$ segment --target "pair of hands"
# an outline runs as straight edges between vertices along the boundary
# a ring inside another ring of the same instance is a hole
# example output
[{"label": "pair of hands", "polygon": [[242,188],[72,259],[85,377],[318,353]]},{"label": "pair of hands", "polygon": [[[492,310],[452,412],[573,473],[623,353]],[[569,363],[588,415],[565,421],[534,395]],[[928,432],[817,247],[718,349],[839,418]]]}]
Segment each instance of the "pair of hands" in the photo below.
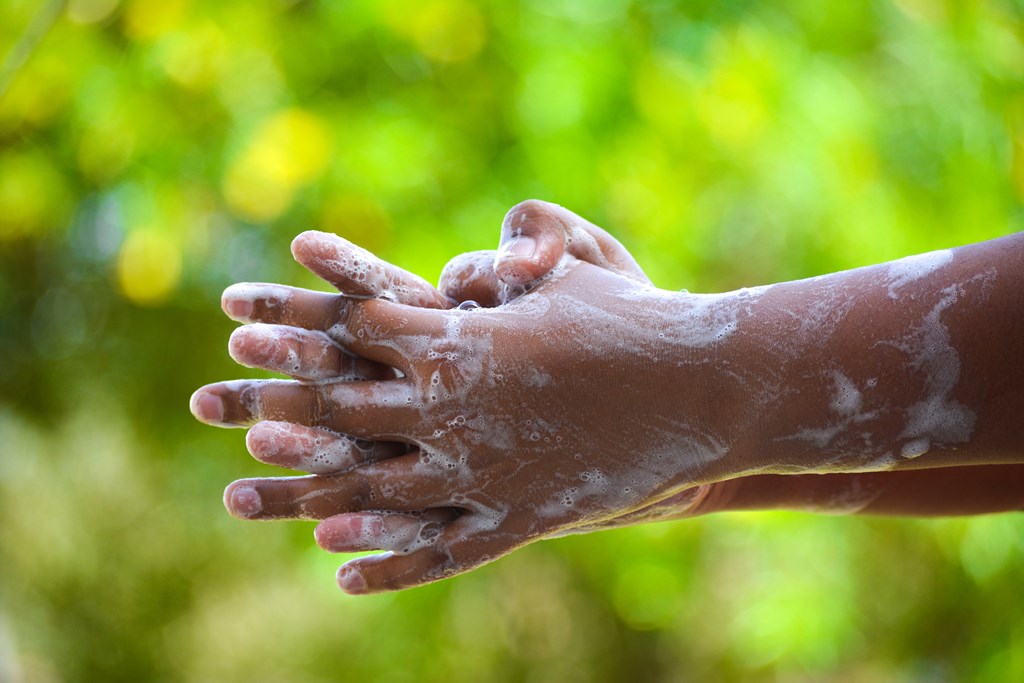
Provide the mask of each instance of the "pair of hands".
[{"label": "pair of hands", "polygon": [[307,472],[312,476],[240,480],[227,487],[224,502],[234,516],[249,519],[316,519],[316,543],[333,553],[383,549],[387,553],[354,559],[339,568],[338,582],[346,592],[361,593],[405,588],[464,572],[540,538],[691,515],[718,484],[699,486],[661,462],[671,448],[645,418],[647,393],[672,393],[636,383],[636,367],[650,361],[651,348],[626,349],[633,310],[658,292],[628,252],[606,232],[556,205],[529,200],[511,209],[503,224],[499,251],[462,254],[446,265],[438,288],[335,236],[316,232],[302,233],[291,245],[296,260],[341,293],[330,294],[277,285],[239,284],[226,289],[221,305],[228,316],[244,324],[231,336],[230,353],[240,364],[287,374],[292,380],[224,382],[203,387],[192,398],[192,411],[201,421],[221,426],[248,427],[247,448],[261,462]]},{"label": "pair of hands", "polygon": [[232,334],[231,353],[240,363],[290,375],[292,380],[226,382],[203,387],[193,397],[192,410],[201,421],[222,426],[252,426],[246,444],[257,459],[314,476],[240,480],[225,491],[225,503],[234,516],[250,519],[316,519],[316,542],[329,551],[387,550],[348,562],[339,569],[338,582],[347,592],[362,593],[411,587],[471,569],[539,538],[731,509],[791,509],[848,513],[948,515],[1021,509],[1024,486],[1019,409],[1024,379],[1019,362],[1020,294],[1024,241],[1015,236],[806,280],[715,295],[664,292],[652,286],[628,253],[610,235],[559,207],[527,201],[510,211],[502,227],[501,250],[462,255],[446,266],[439,289],[334,236],[306,232],[292,243],[296,260],[342,292],[334,295],[275,285],[236,285],[224,292],[223,309],[245,325]]}]

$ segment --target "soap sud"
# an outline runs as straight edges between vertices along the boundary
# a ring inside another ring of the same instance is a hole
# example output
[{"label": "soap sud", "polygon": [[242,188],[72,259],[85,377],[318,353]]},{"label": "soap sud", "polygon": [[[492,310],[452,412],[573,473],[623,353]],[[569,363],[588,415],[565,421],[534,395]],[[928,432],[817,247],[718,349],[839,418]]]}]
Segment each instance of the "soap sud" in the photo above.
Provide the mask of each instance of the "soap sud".
[{"label": "soap sud", "polygon": [[[839,371],[832,371],[834,388],[828,407],[841,418],[829,424],[806,427],[794,434],[776,440],[804,440],[829,453],[831,458],[820,466],[827,472],[833,465],[844,471],[875,471],[894,468],[902,460],[923,455],[933,446],[954,445],[970,441],[977,416],[966,406],[950,397],[960,378],[961,363],[947,328],[942,321],[941,316],[962,298],[970,284],[979,284],[983,294],[995,275],[994,270],[988,270],[961,284],[951,284],[940,291],[937,300],[918,325],[894,340],[885,340],[877,343],[896,348],[905,355],[908,369],[923,376],[925,398],[906,408],[904,426],[896,438],[904,444],[876,443],[870,430],[851,435],[850,427],[873,420],[880,414],[878,410],[864,410],[864,392],[854,381]],[[952,252],[934,252],[869,270],[882,273],[884,286],[893,297],[898,290],[948,265],[953,259]],[[842,294],[842,287],[834,287],[830,294],[819,300],[812,324],[804,324],[811,340],[811,333],[831,335],[851,308],[842,301],[855,301],[855,296]],[[880,383],[877,376],[864,381],[863,390],[875,389]],[[794,350],[780,350],[795,358]],[[822,286],[828,285],[828,279],[821,278]],[[828,315],[824,325],[820,316]],[[765,396],[766,403],[775,397]]]},{"label": "soap sud", "polygon": [[251,416],[258,419],[263,413],[261,386],[266,386],[276,382],[282,382],[287,380],[265,380],[261,381],[247,380],[232,380],[219,383],[229,391],[236,394],[238,402]]},{"label": "soap sud", "polygon": [[919,438],[905,443],[902,448],[900,454],[902,458],[909,459],[916,458],[927,453],[930,448],[930,440],[927,438]]},{"label": "soap sud", "polygon": [[[341,275],[362,286],[363,292],[345,292],[346,296],[357,298],[377,298],[423,308],[436,306],[438,300],[433,288],[422,278],[384,262],[367,250],[337,236],[325,233],[308,232],[304,236],[304,241],[316,245],[315,250],[319,255],[314,258],[322,269]],[[333,257],[321,255],[335,253]]]},{"label": "soap sud", "polygon": [[926,316],[918,328],[892,345],[909,355],[910,367],[924,374],[928,397],[907,409],[907,423],[898,438],[914,440],[928,439],[936,444],[951,445],[969,441],[976,423],[976,415],[964,405],[950,397],[960,378],[961,363],[957,352],[953,346],[949,332],[941,319],[942,314],[957,302],[964,292],[962,286],[952,285],[942,290],[940,299]]},{"label": "soap sud", "polygon": [[829,405],[832,410],[844,416],[852,416],[860,412],[863,406],[863,396],[851,379],[839,371],[834,371],[833,376],[836,386],[836,390]]},{"label": "soap sud", "polygon": [[[301,375],[303,379],[313,381],[347,381],[361,378],[355,371],[355,357],[343,349],[323,332],[258,323],[253,323],[236,329],[232,334],[229,348],[236,361],[242,362],[235,347],[238,339],[245,338],[256,344],[259,349],[260,363],[269,369],[293,376]],[[350,362],[348,371],[338,368],[336,362],[327,362],[332,351]],[[300,348],[305,354],[304,358],[300,353]]]},{"label": "soap sud", "polygon": [[359,440],[349,435],[341,434],[320,428],[300,428],[289,423],[268,421],[260,423],[253,429],[264,445],[261,450],[272,460],[284,454],[294,454],[298,456],[294,469],[320,475],[336,474],[350,470],[365,461],[374,448],[373,443]]},{"label": "soap sud", "polygon": [[887,274],[890,281],[888,287],[888,296],[895,301],[898,297],[898,290],[907,285],[931,274],[951,263],[953,259],[953,252],[949,250],[943,250],[907,257],[890,263],[887,267]]},{"label": "soap sud", "polygon": [[[284,306],[291,300],[292,292],[290,288],[280,285],[260,283],[238,283],[230,286],[223,292],[223,299],[239,300],[253,304],[258,300],[262,300],[267,310],[271,311]],[[241,322],[247,322],[249,319],[242,319]]]},{"label": "soap sud", "polygon": [[863,395],[852,380],[839,370],[833,370],[832,375],[834,389],[829,404],[830,409],[839,416],[832,424],[803,428],[791,435],[775,438],[776,442],[790,440],[810,442],[820,450],[833,450],[841,452],[843,458],[853,455],[859,456],[872,451],[871,432],[860,432],[855,439],[847,434],[850,427],[871,421],[880,415],[878,410],[864,411]]},{"label": "soap sud", "polygon": [[801,507],[804,511],[838,515],[848,515],[857,514],[865,510],[880,497],[882,492],[875,487],[865,486],[860,477],[852,476],[846,479],[847,484],[845,488],[834,494],[826,501]]},{"label": "soap sud", "polygon": [[357,546],[366,549],[376,549],[385,550],[396,555],[405,555],[435,544],[444,527],[438,522],[427,519],[421,519],[414,513],[399,514],[384,511],[378,512],[369,511],[349,519],[359,522],[359,531],[355,534]]}]

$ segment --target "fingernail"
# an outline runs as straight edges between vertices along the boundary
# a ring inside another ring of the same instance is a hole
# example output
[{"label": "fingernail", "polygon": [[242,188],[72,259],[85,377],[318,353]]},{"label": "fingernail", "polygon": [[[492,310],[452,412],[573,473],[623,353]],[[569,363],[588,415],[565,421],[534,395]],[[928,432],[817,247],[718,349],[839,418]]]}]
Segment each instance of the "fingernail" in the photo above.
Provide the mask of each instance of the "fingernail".
[{"label": "fingernail", "polygon": [[500,259],[523,258],[528,259],[532,258],[536,249],[536,239],[525,235],[520,235],[505,243],[500,249],[498,257]]},{"label": "fingernail", "polygon": [[232,490],[230,494],[229,505],[231,512],[236,515],[241,517],[248,518],[253,516],[262,510],[262,501],[260,496],[256,490],[250,487],[243,486]]},{"label": "fingernail", "polygon": [[250,320],[253,312],[253,304],[251,301],[239,299],[227,299],[225,302],[225,308],[228,316],[237,321],[244,322]]},{"label": "fingernail", "polygon": [[219,423],[223,422],[224,414],[224,406],[220,397],[208,392],[200,390],[193,394],[191,401],[191,411],[196,418],[204,422],[211,423]]},{"label": "fingernail", "polygon": [[364,578],[357,568],[346,565],[342,565],[337,572],[337,582],[340,588],[345,592],[351,594],[359,594],[365,592],[367,585]]}]

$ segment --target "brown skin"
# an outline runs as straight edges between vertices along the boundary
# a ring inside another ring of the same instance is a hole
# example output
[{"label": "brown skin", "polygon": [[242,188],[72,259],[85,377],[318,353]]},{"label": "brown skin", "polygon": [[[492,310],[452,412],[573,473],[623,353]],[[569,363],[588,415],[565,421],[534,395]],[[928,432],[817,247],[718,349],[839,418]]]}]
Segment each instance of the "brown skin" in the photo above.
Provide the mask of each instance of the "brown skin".
[{"label": "brown skin", "polygon": [[[811,509],[850,512],[851,494],[862,512],[889,514],[960,514],[1020,508],[1024,467],[1013,465],[915,471],[789,476],[750,474],[759,471],[826,471],[865,467],[865,459],[899,447],[904,410],[927,394],[920,371],[879,340],[898,337],[936,306],[933,290],[949,284],[921,279],[909,300],[891,302],[877,272],[866,269],[777,287],[756,298],[729,339],[697,348],[643,339],[627,346],[615,341],[632,329],[661,325],[658,315],[701,322],[693,297],[653,292],[633,259],[607,234],[553,205],[530,201],[511,210],[503,228],[503,246],[492,271],[480,257],[463,257],[441,278],[446,297],[431,294],[424,282],[384,264],[399,301],[440,308],[470,297],[488,306],[521,294],[520,286],[563,266],[506,307],[492,311],[428,311],[392,302],[293,292],[286,306],[257,300],[244,314],[228,295],[223,306],[237,319],[313,330],[289,341],[305,352],[297,370],[285,364],[274,328],[251,328],[232,337],[232,355],[245,365],[292,371],[293,377],[359,377],[367,381],[345,383],[212,385],[198,392],[192,407],[202,420],[233,427],[268,419],[292,423],[282,429],[338,440],[324,428],[373,440],[353,449],[339,470],[369,462],[358,469],[322,477],[241,481],[228,488],[225,500],[234,514],[251,519],[325,518],[316,535],[321,545],[335,551],[389,548],[414,552],[354,560],[339,571],[339,583],[352,593],[409,587],[469,569],[536,538],[730,509]],[[994,264],[1001,275],[983,288],[964,285],[962,297],[973,305],[953,308],[942,317],[963,366],[954,395],[979,416],[968,444],[936,444],[925,457],[898,463],[899,468],[1020,462],[1021,434],[1013,415],[1024,381],[1011,362],[1021,354],[1021,305],[1011,281],[1023,271],[1020,237],[959,249],[950,276],[964,281]],[[885,378],[887,409],[838,431],[825,447],[787,438],[802,427],[835,420],[827,410],[836,357],[847,376]],[[349,246],[299,237],[293,249],[299,261],[349,295],[374,296],[378,293],[339,271],[337,254]],[[835,328],[810,335],[794,323],[827,293],[847,292],[853,303]],[[311,470],[311,437],[282,450],[253,429],[248,444],[256,457],[275,464]],[[558,505],[566,487],[599,468],[613,484],[578,497],[570,508]],[[756,403],[746,397],[773,375],[787,377],[786,389]],[[465,361],[445,359],[444,352],[462,352],[471,346],[489,365],[468,376]],[[568,302],[615,315],[588,320],[565,310]],[[451,398],[431,402],[429,378],[436,372]],[[618,321],[625,326],[600,340],[590,332]],[[552,379],[538,387],[525,379],[538,368]],[[726,444],[724,456],[705,461],[710,444]],[[870,426],[872,447],[851,447]],[[657,478],[635,476],[635,467],[645,456],[644,473],[657,470]],[[508,427],[501,440],[486,432],[495,423]],[[539,442],[523,426],[527,420],[542,428]],[[442,466],[445,459],[466,458],[455,471]],[[336,350],[339,344],[363,358],[355,361]],[[468,418],[469,425],[449,425],[456,413]],[[386,366],[398,367],[406,377],[397,380]],[[412,411],[405,398],[427,407]],[[993,334],[1012,343],[992,345]],[[529,307],[546,303],[543,315]]]}]

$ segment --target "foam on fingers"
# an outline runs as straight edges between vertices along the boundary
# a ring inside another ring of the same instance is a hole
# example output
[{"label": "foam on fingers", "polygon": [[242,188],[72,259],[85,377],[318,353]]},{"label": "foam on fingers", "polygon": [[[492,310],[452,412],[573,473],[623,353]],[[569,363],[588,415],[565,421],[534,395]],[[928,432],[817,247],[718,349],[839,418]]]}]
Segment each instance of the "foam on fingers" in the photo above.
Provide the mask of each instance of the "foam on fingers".
[{"label": "foam on fingers", "polygon": [[305,231],[292,241],[292,254],[298,262],[315,274],[333,285],[346,296],[362,298],[380,298],[412,306],[431,308],[447,308],[447,301],[439,292],[419,276],[379,259],[370,252],[336,235],[318,231]]},{"label": "foam on fingers", "polygon": [[338,474],[364,463],[405,453],[406,445],[390,442],[372,442],[360,440],[354,437],[324,429],[311,428],[285,422],[265,421],[257,424],[249,430],[246,440],[247,448],[254,458],[264,463],[320,475]]},{"label": "foam on fingers", "polygon": [[365,512],[342,514],[326,519],[318,525],[314,533],[317,545],[330,552],[357,552],[371,550],[384,550],[399,554],[407,554],[434,543],[444,528],[444,522],[451,517],[442,511],[429,511],[419,514],[389,514],[373,512]]},{"label": "foam on fingers", "polygon": [[253,322],[257,313],[260,319],[269,315],[273,316],[290,301],[292,294],[291,288],[281,285],[257,283],[237,283],[226,288],[222,295],[221,303],[222,309],[228,317],[239,322]]},{"label": "foam on fingers", "polygon": [[287,326],[254,323],[238,328],[232,333],[229,343],[229,353],[236,362],[249,367],[255,367],[307,380],[340,379],[366,379],[366,374],[346,370],[356,370],[355,364],[347,362],[349,355],[325,333]]}]

